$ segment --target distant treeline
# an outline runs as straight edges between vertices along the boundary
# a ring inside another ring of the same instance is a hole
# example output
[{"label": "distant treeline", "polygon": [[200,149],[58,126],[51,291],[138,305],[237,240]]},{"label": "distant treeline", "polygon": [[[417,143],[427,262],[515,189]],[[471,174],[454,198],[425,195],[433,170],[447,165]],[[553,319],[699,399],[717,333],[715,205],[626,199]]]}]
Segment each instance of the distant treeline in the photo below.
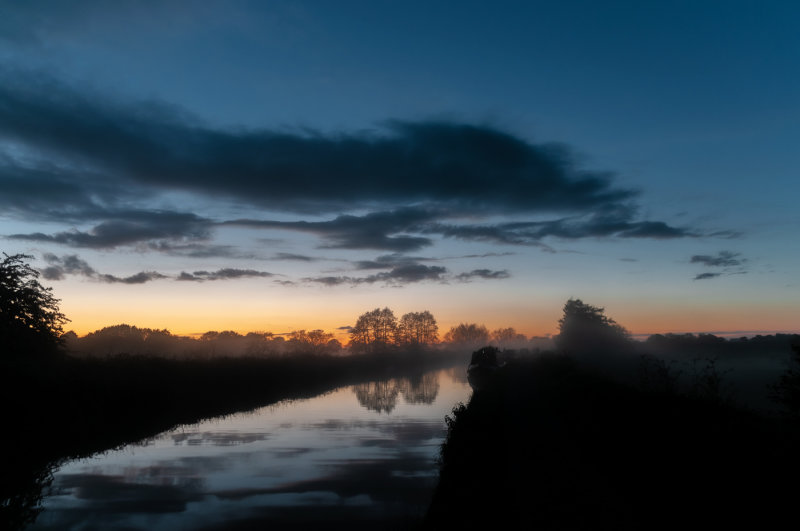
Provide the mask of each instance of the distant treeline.
[{"label": "distant treeline", "polygon": [[81,357],[102,357],[120,355],[137,355],[173,358],[202,359],[220,356],[233,357],[269,357],[300,354],[346,355],[352,353],[364,353],[414,349],[446,349],[450,346],[468,349],[490,344],[501,348],[538,351],[554,349],[554,343],[551,337],[527,337],[510,327],[489,331],[485,326],[472,323],[455,326],[445,334],[445,341],[440,341],[437,335],[412,336],[413,329],[406,327],[399,331],[389,326],[385,336],[366,335],[363,321],[356,336],[345,346],[331,333],[320,329],[294,331],[283,334],[268,332],[251,332],[244,334],[233,331],[209,331],[197,337],[174,335],[169,330],[144,328],[123,324],[103,328],[80,337],[71,330],[60,337],[69,354]]},{"label": "distant treeline", "polygon": [[[373,344],[354,342],[344,345],[331,333],[320,330],[298,330],[283,334],[268,332],[251,332],[244,334],[233,331],[209,331],[197,337],[175,335],[165,329],[153,329],[122,324],[103,328],[80,337],[71,331],[61,336],[67,350],[73,355],[99,357],[124,354],[178,358],[207,358],[221,355],[231,357],[265,357],[303,353],[337,355],[407,346],[404,342],[391,340]],[[643,341],[630,341],[630,346],[638,353],[667,358],[693,358],[786,355],[793,341],[797,341],[797,334],[758,335],[753,337],[726,338],[709,334],[668,334],[653,334]],[[488,330],[483,324],[463,323],[451,328],[441,341],[417,342],[416,346],[446,348],[450,346],[471,348],[486,345],[492,345],[502,349],[538,351],[558,350],[560,336],[548,337],[528,337],[511,327]]]},{"label": "distant treeline", "polygon": [[790,352],[790,346],[800,339],[799,334],[783,334],[779,333],[772,335],[757,335],[753,337],[725,338],[709,334],[655,334],[650,336],[643,342],[642,350],[650,354],[665,357],[673,356],[678,354],[689,356],[744,356],[778,354],[784,355]]}]

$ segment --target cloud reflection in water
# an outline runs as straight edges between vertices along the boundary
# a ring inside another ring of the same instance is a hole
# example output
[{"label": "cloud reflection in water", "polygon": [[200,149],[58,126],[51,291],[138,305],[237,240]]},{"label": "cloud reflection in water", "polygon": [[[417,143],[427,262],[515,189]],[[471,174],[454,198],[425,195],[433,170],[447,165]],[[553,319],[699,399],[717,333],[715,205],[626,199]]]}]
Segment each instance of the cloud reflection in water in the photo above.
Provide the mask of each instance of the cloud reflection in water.
[{"label": "cloud reflection in water", "polygon": [[436,479],[435,459],[445,432],[443,418],[456,402],[466,400],[470,388],[443,371],[409,379],[402,378],[341,389],[323,396],[188,426],[155,438],[145,446],[132,446],[87,460],[69,463],[56,473],[51,494],[44,502],[45,510],[31,529],[68,529],[77,527],[171,529],[177,528],[220,529],[254,526],[332,525],[368,527],[381,521],[416,518],[424,511]]}]

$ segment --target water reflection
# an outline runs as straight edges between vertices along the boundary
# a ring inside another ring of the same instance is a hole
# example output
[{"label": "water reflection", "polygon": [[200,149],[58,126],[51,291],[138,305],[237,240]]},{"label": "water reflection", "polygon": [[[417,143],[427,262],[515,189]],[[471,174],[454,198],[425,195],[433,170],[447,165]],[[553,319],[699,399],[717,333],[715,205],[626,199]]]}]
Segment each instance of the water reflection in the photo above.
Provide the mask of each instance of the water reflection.
[{"label": "water reflection", "polygon": [[425,509],[436,480],[436,456],[445,431],[443,419],[457,401],[466,401],[471,390],[444,370],[411,378],[401,378],[344,388],[318,397],[188,426],[158,436],[143,446],[133,445],[92,458],[68,463],[55,473],[51,491],[42,504],[45,508],[31,529],[81,529],[98,528],[169,529],[182,528],[203,529],[307,527],[344,528],[372,527],[381,523],[415,521]]},{"label": "water reflection", "polygon": [[412,404],[432,404],[436,399],[439,389],[439,373],[426,373],[414,378],[404,378],[360,384],[352,387],[360,404],[367,409],[381,413],[389,413],[393,411],[397,403],[398,398],[401,394],[406,402]]}]

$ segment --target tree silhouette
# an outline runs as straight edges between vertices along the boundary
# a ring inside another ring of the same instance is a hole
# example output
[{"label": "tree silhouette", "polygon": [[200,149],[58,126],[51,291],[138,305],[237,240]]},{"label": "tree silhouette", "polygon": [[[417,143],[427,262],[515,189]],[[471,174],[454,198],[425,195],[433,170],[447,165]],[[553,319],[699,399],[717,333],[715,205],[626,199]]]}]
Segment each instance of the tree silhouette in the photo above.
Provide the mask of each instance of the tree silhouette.
[{"label": "tree silhouette", "polygon": [[438,326],[434,317],[428,310],[421,312],[411,312],[404,314],[401,318],[397,327],[395,338],[397,344],[404,345],[426,345],[438,342]]},{"label": "tree silhouette", "polygon": [[7,352],[18,354],[25,352],[53,352],[59,344],[59,337],[63,330],[62,325],[69,321],[59,310],[58,301],[52,294],[52,288],[42,286],[38,281],[39,273],[25,262],[33,256],[21,254],[9,255],[3,253],[4,258],[0,265],[0,334]]},{"label": "tree silhouette", "polygon": [[559,349],[571,353],[602,352],[627,347],[629,343],[630,335],[626,329],[604,314],[604,309],[584,303],[579,299],[570,299],[565,303],[563,317],[559,320],[560,332],[556,339],[556,344]]},{"label": "tree silhouette", "polygon": [[790,346],[793,352],[793,356],[791,365],[781,376],[777,384],[772,386],[772,399],[783,406],[786,412],[796,420],[800,420],[800,335],[794,335]]},{"label": "tree silhouette", "polygon": [[502,328],[496,329],[491,332],[491,337],[492,341],[502,348],[521,346],[527,341],[527,337],[523,334],[518,334],[513,327],[508,327],[506,328]]},{"label": "tree silhouette", "polygon": [[397,320],[393,312],[387,307],[382,309],[378,308],[360,315],[354,327],[350,330],[351,338],[351,346],[354,350],[369,351],[375,351],[384,349],[391,344],[396,334],[397,326]]},{"label": "tree silhouette", "polygon": [[488,330],[484,325],[480,325],[473,323],[462,323],[451,328],[445,335],[445,341],[452,343],[476,346],[476,345],[489,343],[489,334]]},{"label": "tree silhouette", "polygon": [[334,338],[333,334],[324,331],[320,329],[315,329],[307,332],[304,330],[292,331],[289,335],[288,343],[292,349],[298,352],[320,353],[324,353],[329,350],[330,343]]}]

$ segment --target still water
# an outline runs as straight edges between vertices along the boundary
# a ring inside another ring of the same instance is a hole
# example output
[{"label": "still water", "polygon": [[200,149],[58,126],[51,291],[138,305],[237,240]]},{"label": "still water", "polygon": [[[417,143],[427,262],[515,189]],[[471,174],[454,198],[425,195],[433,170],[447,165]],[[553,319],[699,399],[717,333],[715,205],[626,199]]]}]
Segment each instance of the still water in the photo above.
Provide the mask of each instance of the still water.
[{"label": "still water", "polygon": [[403,378],[345,387],[311,399],[286,402],[165,432],[153,439],[89,458],[66,463],[56,473],[41,514],[30,529],[207,529],[304,527],[345,525],[349,528],[360,527],[357,523],[414,521],[424,513],[437,478],[436,458],[445,433],[444,417],[458,401],[467,401],[471,392],[462,367],[423,374],[416,378]]}]

